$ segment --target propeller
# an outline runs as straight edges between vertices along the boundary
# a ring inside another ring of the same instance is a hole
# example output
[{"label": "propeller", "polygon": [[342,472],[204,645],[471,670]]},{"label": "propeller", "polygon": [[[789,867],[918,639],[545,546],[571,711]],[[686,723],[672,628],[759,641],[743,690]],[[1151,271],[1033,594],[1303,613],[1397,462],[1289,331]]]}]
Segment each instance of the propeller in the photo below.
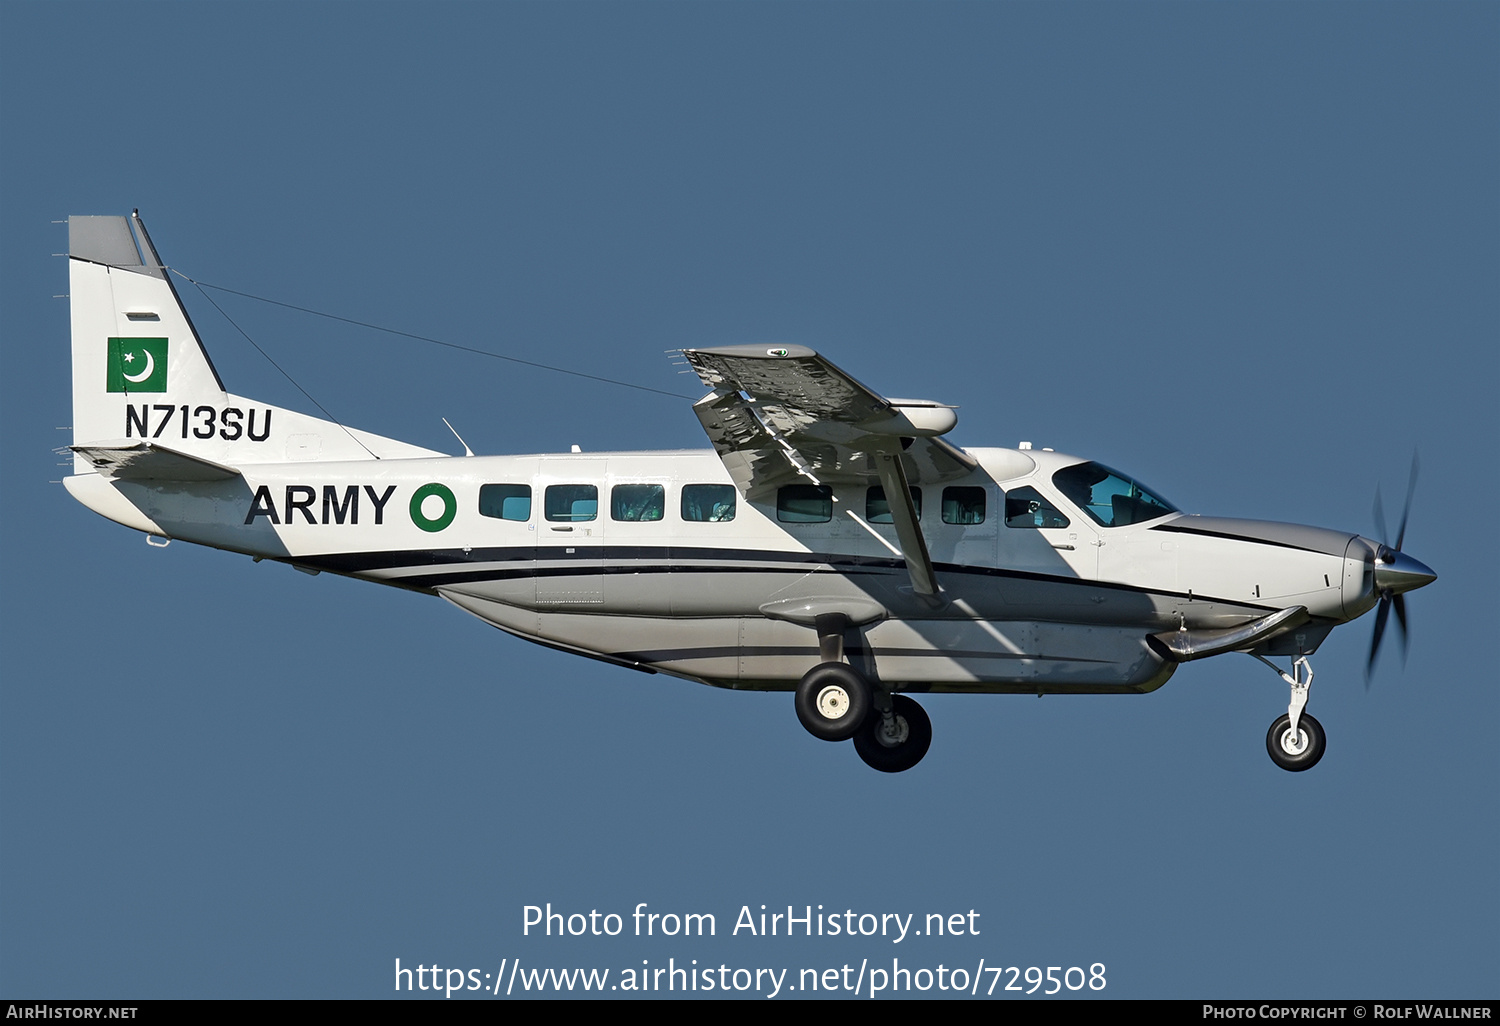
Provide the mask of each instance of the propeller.
[{"label": "propeller", "polygon": [[1403,593],[1429,583],[1437,577],[1427,566],[1401,552],[1419,470],[1419,461],[1414,451],[1405,502],[1394,545],[1390,545],[1381,496],[1378,484],[1373,509],[1375,525],[1381,540],[1376,551],[1373,570],[1374,586],[1379,600],[1366,670],[1366,684],[1367,690],[1380,648],[1390,612],[1394,610],[1401,640],[1403,665],[1406,659],[1409,625]]}]

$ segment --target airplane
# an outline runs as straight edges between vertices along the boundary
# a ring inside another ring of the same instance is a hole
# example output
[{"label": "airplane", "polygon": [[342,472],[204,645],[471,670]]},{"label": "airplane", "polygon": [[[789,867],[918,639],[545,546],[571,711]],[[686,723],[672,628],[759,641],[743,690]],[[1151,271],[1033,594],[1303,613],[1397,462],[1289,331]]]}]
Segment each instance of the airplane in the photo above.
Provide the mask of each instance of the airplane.
[{"label": "airplane", "polygon": [[1326,751],[1324,728],[1305,710],[1313,677],[1309,658],[1333,629],[1376,608],[1371,666],[1393,609],[1405,641],[1405,594],[1437,579],[1428,567],[1402,551],[1416,468],[1394,546],[1344,530],[1185,514],[1140,481],[1092,460],[1036,448],[960,448],[945,440],[958,415],[942,402],[883,397],[805,346],[751,344],[680,351],[709,392],[692,405],[713,449],[483,456],[452,456],[227,392],[139,216],[132,216],[75,216],[68,219],[74,424],[69,492],[84,506],[163,545],[174,539],[434,595],[521,639],[622,667],[733,689],[793,692],[796,717],[815,738],[852,744],[867,765],[891,774],[911,769],[927,754],[933,729],[915,693],[1141,694],[1163,686],[1181,663],[1238,651],[1262,661],[1290,687],[1289,705],[1266,734],[1269,757],[1286,771],[1309,770]]}]

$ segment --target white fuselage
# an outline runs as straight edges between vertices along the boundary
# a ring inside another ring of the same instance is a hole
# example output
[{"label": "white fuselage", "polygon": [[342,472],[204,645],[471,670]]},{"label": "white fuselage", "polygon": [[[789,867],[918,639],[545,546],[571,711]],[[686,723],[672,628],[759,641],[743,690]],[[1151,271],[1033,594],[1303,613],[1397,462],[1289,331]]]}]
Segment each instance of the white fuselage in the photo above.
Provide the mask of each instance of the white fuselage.
[{"label": "white fuselage", "polygon": [[[1171,515],[1152,522],[1107,529],[1096,524],[1052,485],[1051,474],[1080,460],[1051,452],[977,449],[978,468],[967,478],[926,489],[920,521],[943,592],[939,603],[912,594],[893,524],[870,522],[865,487],[834,488],[831,515],[823,522],[785,523],[774,502],[737,501],[732,519],[688,520],[682,498],[691,486],[729,484],[728,473],[713,451],[633,452],[241,464],[234,480],[172,483],[109,481],[92,474],[69,479],[72,492],[101,513],[151,533],[440,595],[506,631],[583,654],[729,687],[787,689],[817,660],[817,636],[775,610],[820,602],[869,611],[849,658],[874,678],[904,690],[1031,691],[1141,691],[1160,686],[1173,670],[1144,644],[1145,634],[1172,628],[1229,628],[1290,605],[1307,606],[1317,631],[1309,650],[1331,626],[1368,609],[1363,552],[1344,553],[1356,536],[1283,525],[1317,539],[1313,546],[1223,529],[1234,522]],[[1031,487],[1067,516],[1067,527],[1013,527],[1005,523],[1005,493]],[[940,493],[950,487],[985,490],[979,522],[948,523]],[[549,489],[593,486],[597,505],[549,519]],[[660,486],[653,520],[611,502],[619,486]],[[481,512],[481,490],[496,485],[529,489],[529,502]]]}]

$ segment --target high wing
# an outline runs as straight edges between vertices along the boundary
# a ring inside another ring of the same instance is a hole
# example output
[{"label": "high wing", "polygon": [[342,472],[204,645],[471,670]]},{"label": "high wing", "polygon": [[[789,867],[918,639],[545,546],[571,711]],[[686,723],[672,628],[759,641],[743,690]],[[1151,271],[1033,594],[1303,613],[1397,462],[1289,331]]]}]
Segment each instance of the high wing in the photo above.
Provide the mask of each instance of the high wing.
[{"label": "high wing", "polygon": [[957,424],[952,407],[930,401],[885,399],[807,347],[738,346],[682,350],[685,358],[712,393],[695,403],[694,410],[739,489],[750,499],[762,498],[800,477],[816,484],[878,482],[875,455],[900,453],[910,484],[929,484],[961,478],[977,466],[974,458],[937,437]]},{"label": "high wing", "polygon": [[885,399],[807,347],[738,346],[683,350],[682,354],[711,392],[693,407],[737,487],[750,499],[761,499],[800,479],[816,485],[840,483],[882,484],[916,593],[934,596],[939,589],[908,489],[914,484],[934,484],[965,476],[978,464],[972,457],[938,437],[957,424],[953,408],[933,401]]}]

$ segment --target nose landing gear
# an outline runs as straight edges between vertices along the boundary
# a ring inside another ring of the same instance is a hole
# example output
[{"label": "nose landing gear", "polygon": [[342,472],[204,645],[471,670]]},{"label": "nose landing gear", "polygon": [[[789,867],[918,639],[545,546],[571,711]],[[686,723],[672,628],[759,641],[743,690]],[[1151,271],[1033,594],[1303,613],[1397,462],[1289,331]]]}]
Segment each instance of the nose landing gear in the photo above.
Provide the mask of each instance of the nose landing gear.
[{"label": "nose landing gear", "polygon": [[1311,715],[1304,712],[1314,674],[1306,656],[1299,656],[1293,661],[1291,674],[1282,671],[1263,657],[1256,655],[1257,659],[1269,666],[1289,684],[1291,690],[1288,711],[1272,724],[1267,735],[1267,749],[1271,759],[1284,770],[1298,772],[1312,768],[1323,756],[1326,745],[1326,736],[1320,723]]}]

